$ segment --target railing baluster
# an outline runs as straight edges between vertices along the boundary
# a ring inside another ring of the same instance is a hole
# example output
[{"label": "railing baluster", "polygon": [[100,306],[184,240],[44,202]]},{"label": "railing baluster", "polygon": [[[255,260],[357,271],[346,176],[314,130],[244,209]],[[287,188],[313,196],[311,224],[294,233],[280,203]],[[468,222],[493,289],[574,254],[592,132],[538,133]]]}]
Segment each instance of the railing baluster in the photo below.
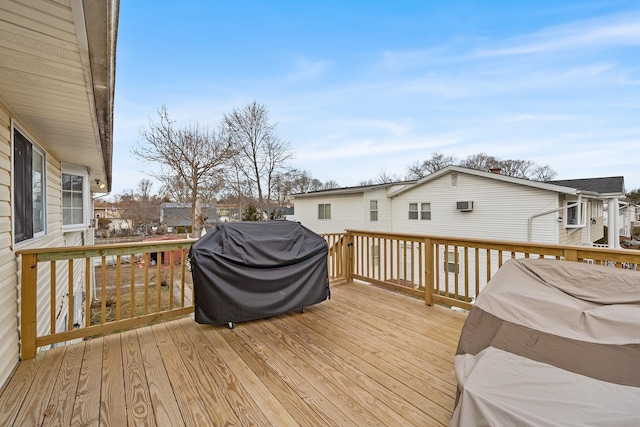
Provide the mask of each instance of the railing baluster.
[{"label": "railing baluster", "polygon": [[135,261],[135,254],[132,253],[130,256],[130,310],[130,318],[134,318],[136,310],[135,285],[135,268],[137,268]]},{"label": "railing baluster", "polygon": [[116,290],[116,320],[121,320],[121,255],[117,255],[116,258],[116,284],[115,282]]},{"label": "railing baluster", "polygon": [[150,253],[145,253],[144,256],[144,285],[144,314],[146,315],[148,314],[149,296],[149,268],[151,260]]},{"label": "railing baluster", "polygon": [[101,263],[101,323],[102,324],[106,323],[106,256],[103,255],[101,258],[102,265]]},{"label": "railing baluster", "polygon": [[73,314],[74,306],[74,285],[73,281],[74,273],[74,260],[70,259],[68,262],[68,293],[67,316],[67,330],[72,330],[74,323],[74,312]]},{"label": "railing baluster", "polygon": [[156,312],[161,312],[161,299],[162,293],[161,295],[162,269],[162,252],[156,252]]},{"label": "railing baluster", "polygon": [[94,296],[91,291],[91,287],[92,269],[92,258],[88,257],[85,257],[85,282],[84,286],[85,296],[85,326],[89,326],[91,323],[91,303]]},{"label": "railing baluster", "polygon": [[50,296],[50,333],[55,335],[56,331],[56,298],[57,280],[56,261],[50,261],[50,275],[51,279]]}]

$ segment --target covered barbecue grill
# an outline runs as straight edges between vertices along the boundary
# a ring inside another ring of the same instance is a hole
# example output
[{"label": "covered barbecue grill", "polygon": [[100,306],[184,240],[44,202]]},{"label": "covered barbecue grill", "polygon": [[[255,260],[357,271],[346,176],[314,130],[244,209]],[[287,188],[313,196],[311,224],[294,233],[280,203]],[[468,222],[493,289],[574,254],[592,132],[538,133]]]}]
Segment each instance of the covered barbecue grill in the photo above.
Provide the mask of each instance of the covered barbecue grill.
[{"label": "covered barbecue grill", "polygon": [[285,221],[256,222],[222,223],[193,244],[189,254],[194,285],[196,322],[206,324],[227,324],[232,328],[235,322],[257,319],[276,315],[295,310],[302,310],[306,307],[328,299],[330,295],[327,264],[328,248],[326,240],[297,222]]}]

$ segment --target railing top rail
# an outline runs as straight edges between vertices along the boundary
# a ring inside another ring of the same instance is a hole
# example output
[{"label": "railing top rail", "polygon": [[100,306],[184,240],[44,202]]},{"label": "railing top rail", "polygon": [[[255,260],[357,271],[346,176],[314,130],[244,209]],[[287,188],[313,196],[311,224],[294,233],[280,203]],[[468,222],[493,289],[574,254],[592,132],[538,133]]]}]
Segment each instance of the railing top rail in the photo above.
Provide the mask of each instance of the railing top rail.
[{"label": "railing top rail", "polygon": [[25,249],[17,251],[17,255],[36,255],[38,261],[50,261],[74,258],[82,258],[97,257],[113,255],[126,255],[149,252],[154,252],[161,248],[162,250],[185,249],[194,243],[198,239],[176,239],[168,240],[158,240],[138,242],[131,242],[100,245],[92,245],[77,247],[65,247],[45,248]]},{"label": "railing top rail", "polygon": [[345,232],[355,235],[374,237],[381,237],[402,240],[424,241],[426,239],[430,239],[432,243],[485,248],[494,249],[500,249],[505,247],[509,250],[535,253],[537,249],[545,249],[545,253],[552,255],[555,250],[560,255],[564,250],[569,249],[575,250],[583,254],[589,253],[595,255],[611,254],[635,256],[640,255],[640,253],[631,252],[626,249],[620,249],[604,248],[576,245],[561,245],[549,243],[514,241],[504,240],[469,238],[460,236],[454,237],[446,236],[424,235],[410,233],[380,232],[349,229]]}]

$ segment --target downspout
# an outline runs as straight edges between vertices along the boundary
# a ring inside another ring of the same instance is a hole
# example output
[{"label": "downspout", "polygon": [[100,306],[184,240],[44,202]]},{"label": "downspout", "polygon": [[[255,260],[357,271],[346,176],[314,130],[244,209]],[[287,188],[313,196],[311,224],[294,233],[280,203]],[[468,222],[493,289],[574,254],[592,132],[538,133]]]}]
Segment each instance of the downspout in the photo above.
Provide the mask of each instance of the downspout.
[{"label": "downspout", "polygon": [[533,215],[528,218],[528,242],[532,242],[532,223],[533,219],[542,216],[552,213],[562,211],[569,208],[580,205],[580,199],[581,195],[579,195],[578,201],[569,205],[546,211]]}]

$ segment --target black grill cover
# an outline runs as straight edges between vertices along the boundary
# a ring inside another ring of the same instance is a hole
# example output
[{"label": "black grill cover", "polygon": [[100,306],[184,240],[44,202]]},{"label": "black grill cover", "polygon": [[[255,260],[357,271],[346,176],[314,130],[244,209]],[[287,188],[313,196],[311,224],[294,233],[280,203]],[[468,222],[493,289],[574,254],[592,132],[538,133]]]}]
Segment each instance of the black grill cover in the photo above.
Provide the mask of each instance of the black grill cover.
[{"label": "black grill cover", "polygon": [[268,221],[264,222],[243,222],[218,224],[214,231],[208,233],[193,244],[190,251],[190,258],[195,298],[195,322],[207,324],[218,324],[257,319],[301,309],[328,299],[330,295],[327,264],[328,248],[326,240],[295,221]]}]

